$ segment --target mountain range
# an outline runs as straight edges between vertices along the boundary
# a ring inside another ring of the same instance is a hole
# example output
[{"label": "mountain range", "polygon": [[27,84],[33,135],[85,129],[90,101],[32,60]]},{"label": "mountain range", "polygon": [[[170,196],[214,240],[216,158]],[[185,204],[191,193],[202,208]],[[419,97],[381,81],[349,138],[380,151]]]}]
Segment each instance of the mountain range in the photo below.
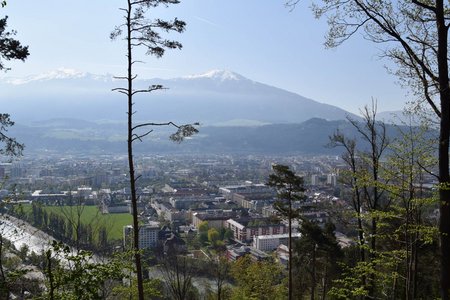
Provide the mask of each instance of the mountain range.
[{"label": "mountain range", "polygon": [[[337,107],[312,100],[291,92],[251,80],[231,71],[215,70],[202,74],[170,79],[136,79],[135,88],[142,89],[154,84],[162,84],[166,89],[148,94],[140,94],[135,97],[136,120],[155,121],[199,122],[205,125],[250,125],[300,123],[314,117],[329,120],[343,119],[351,113]],[[76,118],[91,121],[125,121],[126,96],[110,90],[116,87],[124,86],[125,81],[116,79],[111,75],[97,75],[62,69],[44,74],[22,78],[3,78],[0,82],[0,105],[20,123],[28,123],[57,118]]]},{"label": "mountain range", "polygon": [[[360,118],[338,107],[317,102],[294,93],[251,80],[231,71],[214,70],[203,74],[170,79],[135,80],[135,87],[141,89],[152,84],[162,84],[166,89],[135,98],[136,120],[156,122],[175,121],[180,123],[200,122],[200,133],[179,145],[169,142],[170,128],[157,128],[144,142],[136,145],[137,152],[154,153],[181,152],[202,153],[265,153],[278,154],[293,153],[338,154],[341,150],[327,148],[328,138],[337,128],[351,135],[355,134],[345,117]],[[24,78],[4,78],[0,80],[1,97],[0,103],[17,123],[9,132],[26,145],[26,152],[97,153],[125,153],[126,149],[126,97],[111,90],[115,87],[119,87],[125,83],[109,75],[97,75],[62,69],[53,72]]]}]

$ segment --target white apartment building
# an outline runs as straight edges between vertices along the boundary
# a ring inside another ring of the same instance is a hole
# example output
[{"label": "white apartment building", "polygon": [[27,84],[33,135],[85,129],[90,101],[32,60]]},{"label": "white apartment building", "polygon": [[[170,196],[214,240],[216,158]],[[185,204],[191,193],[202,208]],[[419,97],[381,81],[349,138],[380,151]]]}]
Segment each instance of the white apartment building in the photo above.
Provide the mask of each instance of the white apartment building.
[{"label": "white apartment building", "polygon": [[[140,226],[139,231],[139,248],[144,249],[153,248],[157,246],[158,240],[158,234],[160,230],[159,222],[151,222],[151,223]],[[128,247],[132,245],[133,227],[132,225],[128,225],[123,227],[123,237],[124,247]]]},{"label": "white apartment building", "polygon": [[[261,251],[272,251],[276,250],[279,245],[284,244],[284,245],[288,245],[288,238],[289,234],[287,233],[283,233],[285,234],[264,235],[256,236],[253,237],[253,247]],[[293,240],[298,239],[302,236],[300,233],[292,233],[292,238]]]}]

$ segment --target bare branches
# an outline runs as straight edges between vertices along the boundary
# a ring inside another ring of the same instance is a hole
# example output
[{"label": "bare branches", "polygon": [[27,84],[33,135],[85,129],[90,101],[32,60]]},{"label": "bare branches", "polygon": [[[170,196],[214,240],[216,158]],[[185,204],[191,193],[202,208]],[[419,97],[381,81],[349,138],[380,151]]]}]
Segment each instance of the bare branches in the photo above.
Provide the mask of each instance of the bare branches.
[{"label": "bare branches", "polygon": [[[165,122],[161,123],[150,122],[144,123],[136,125],[132,128],[133,133],[136,129],[155,126],[170,126],[174,127],[178,130],[170,136],[171,140],[179,143],[183,141],[187,137],[189,137],[197,133],[198,133],[198,129],[194,126],[199,126],[200,124],[198,123],[179,125],[173,122]],[[138,140],[142,141],[142,138],[154,131],[150,130],[141,135],[133,134],[134,137],[132,141]]]},{"label": "bare branches", "polygon": [[412,4],[413,3],[423,8],[431,11],[435,13],[436,12],[436,8],[425,3],[421,2],[417,0],[412,0]]},{"label": "bare branches", "polygon": [[15,124],[10,118],[9,114],[2,113],[4,114],[0,114],[0,140],[4,145],[2,149],[0,149],[0,155],[7,155],[12,157],[15,156],[21,156],[24,149],[24,145],[20,143],[14,138],[6,134],[9,128]]},{"label": "bare branches", "polygon": [[142,138],[148,135],[154,131],[152,130],[150,130],[145,133],[140,135],[136,134],[131,135],[133,136],[132,141],[133,143],[136,140],[138,140],[142,142],[143,141]]},{"label": "bare branches", "polygon": [[[400,71],[393,73],[399,76],[401,81],[406,82],[409,88],[415,89],[415,93],[427,102],[438,117],[440,117],[440,111],[434,98],[441,90],[439,81],[437,55],[437,18],[435,5],[431,2],[421,0],[405,1],[345,0],[325,0],[313,5],[313,11],[316,17],[327,16],[329,28],[325,43],[326,47],[337,47],[347,40],[357,32],[363,30],[365,38],[376,43],[387,43],[386,49],[383,56],[393,59],[398,65]],[[290,0],[286,2],[286,6],[292,9],[298,4],[299,0]],[[447,20],[450,16],[450,11],[446,8],[443,13],[443,19]]]},{"label": "bare branches", "polygon": [[[389,1],[385,0],[322,0],[323,5],[314,7],[316,16],[327,16],[329,26],[327,45],[337,46],[355,33],[354,27],[364,31],[364,37],[376,43],[387,43],[386,56],[394,60],[398,67],[395,73],[415,94],[419,96],[418,103],[425,100],[439,119],[438,165],[439,171],[439,208],[440,212],[439,223],[440,253],[440,288],[441,298],[448,299],[450,292],[450,191],[448,187],[450,183],[449,165],[450,103],[448,36],[450,12],[448,1],[408,0]],[[369,134],[364,136],[365,139],[373,137]],[[290,3],[297,4],[297,0],[291,0]],[[374,162],[378,158],[373,156]],[[374,194],[379,192],[374,189]]]},{"label": "bare branches", "polygon": [[293,11],[298,3],[301,1],[299,0],[288,0],[285,4],[285,6],[289,8],[291,12],[292,11]]},{"label": "bare branches", "polygon": [[157,90],[168,89],[166,88],[165,88],[161,85],[151,85],[149,88],[140,90],[135,90],[132,92],[132,96],[133,95],[140,93],[149,93]]}]

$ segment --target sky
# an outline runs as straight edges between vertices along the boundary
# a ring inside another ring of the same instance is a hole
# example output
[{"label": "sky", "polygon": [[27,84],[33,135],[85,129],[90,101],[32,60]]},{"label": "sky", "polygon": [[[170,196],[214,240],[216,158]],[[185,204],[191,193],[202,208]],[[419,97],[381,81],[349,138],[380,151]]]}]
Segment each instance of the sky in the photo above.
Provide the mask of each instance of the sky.
[{"label": "sky", "polygon": [[[187,23],[186,31],[181,34],[172,34],[168,36],[182,42],[184,49],[169,51],[164,57],[159,59],[139,53],[138,59],[146,62],[135,69],[141,78],[171,78],[203,73],[215,69],[231,70],[253,80],[288,90],[320,102],[338,106],[355,114],[374,99],[378,101],[378,111],[400,110],[404,107],[407,92],[396,84],[397,79],[386,72],[385,67],[389,62],[378,57],[378,45],[371,43],[358,34],[337,49],[325,49],[324,44],[327,27],[326,20],[318,20],[314,18],[308,1],[301,1],[293,11],[287,8],[284,0],[182,0],[180,4],[152,10],[148,16],[164,19],[179,18]],[[100,75],[104,74],[123,75],[125,71],[125,44],[122,40],[111,41],[108,34],[123,21],[123,12],[118,9],[127,3],[123,0],[80,0],[74,1],[52,0],[9,0],[7,6],[0,10],[1,14],[9,16],[8,27],[17,31],[17,38],[24,44],[29,45],[30,55],[26,62],[9,62],[10,71],[0,76],[19,77],[43,73],[62,68],[68,68]]]}]

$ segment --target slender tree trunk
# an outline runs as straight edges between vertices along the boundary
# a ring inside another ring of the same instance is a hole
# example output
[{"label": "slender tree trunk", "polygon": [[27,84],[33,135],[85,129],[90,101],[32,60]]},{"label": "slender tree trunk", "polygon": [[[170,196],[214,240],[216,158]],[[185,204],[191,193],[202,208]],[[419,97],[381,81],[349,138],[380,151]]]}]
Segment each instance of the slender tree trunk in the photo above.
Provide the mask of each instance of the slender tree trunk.
[{"label": "slender tree trunk", "polygon": [[5,294],[5,298],[3,299],[9,299],[9,288],[6,283],[6,276],[4,272],[3,259],[2,260],[3,254],[3,238],[1,234],[0,237],[0,280],[1,280],[0,287],[0,291],[1,295]]},{"label": "slender tree trunk", "polygon": [[289,203],[288,230],[289,235],[288,240],[288,245],[289,265],[289,275],[288,281],[289,279],[288,294],[288,299],[291,300],[293,299],[293,288],[292,279],[293,281],[292,274],[292,224],[292,203],[291,199],[289,199]]},{"label": "slender tree trunk", "polygon": [[[417,286],[418,282],[417,278],[418,278],[417,274],[418,270],[418,265],[419,259],[418,254],[418,250],[417,243],[414,247],[414,251],[413,255],[414,259],[414,263],[412,279],[412,299],[416,299],[417,297]],[[418,235],[417,233],[417,237],[418,239]]]},{"label": "slender tree trunk", "polygon": [[313,247],[312,258],[312,262],[311,283],[311,291],[310,300],[314,300],[315,298],[316,279],[316,244],[314,243]]},{"label": "slender tree trunk", "polygon": [[141,260],[141,256],[139,250],[139,230],[138,215],[135,173],[133,155],[133,77],[132,68],[133,64],[132,53],[132,31],[131,22],[132,5],[131,0],[128,0],[127,19],[127,53],[128,71],[127,75],[128,87],[128,94],[127,92],[128,100],[128,137],[127,141],[130,184],[132,209],[133,223],[133,243],[136,271],[137,276],[138,300],[144,300],[143,285],[143,278]]},{"label": "slender tree trunk", "polygon": [[321,299],[324,300],[326,299],[326,297],[328,286],[327,281],[328,283],[328,264],[330,263],[330,259],[329,255],[327,255],[326,260],[324,274],[322,281],[322,295]]},{"label": "slender tree trunk", "polygon": [[47,266],[47,271],[49,279],[49,286],[50,284],[49,291],[49,298],[50,300],[54,300],[54,291],[55,289],[54,284],[54,280],[52,270],[51,254],[51,250],[47,250],[46,252]]},{"label": "slender tree trunk", "polygon": [[409,201],[407,205],[406,215],[405,234],[404,232],[405,238],[405,243],[406,255],[405,262],[406,266],[405,287],[405,300],[409,300],[411,296],[412,271],[413,261],[413,252],[412,254],[413,248],[413,239],[409,237],[409,220],[410,218]]},{"label": "slender tree trunk", "polygon": [[[360,261],[363,262],[365,261],[365,253],[364,246],[365,242],[364,237],[364,231],[362,222],[361,211],[357,212],[358,233],[359,251],[360,257]],[[359,204],[359,209],[360,211],[361,207]]]},{"label": "slender tree trunk", "polygon": [[449,152],[450,114],[450,96],[447,54],[448,56],[448,29],[445,23],[444,0],[436,0],[436,20],[438,39],[438,54],[439,88],[441,108],[439,147],[439,180],[440,220],[439,224],[441,256],[441,274],[440,279],[441,289],[440,293],[443,300],[449,300],[450,280],[450,187],[449,164]]},{"label": "slender tree trunk", "polygon": [[[392,290],[391,299],[393,300],[397,299],[396,297],[397,281],[398,281],[397,277],[394,277],[393,279]],[[396,268],[396,272],[398,272],[399,265],[397,263]]]}]

